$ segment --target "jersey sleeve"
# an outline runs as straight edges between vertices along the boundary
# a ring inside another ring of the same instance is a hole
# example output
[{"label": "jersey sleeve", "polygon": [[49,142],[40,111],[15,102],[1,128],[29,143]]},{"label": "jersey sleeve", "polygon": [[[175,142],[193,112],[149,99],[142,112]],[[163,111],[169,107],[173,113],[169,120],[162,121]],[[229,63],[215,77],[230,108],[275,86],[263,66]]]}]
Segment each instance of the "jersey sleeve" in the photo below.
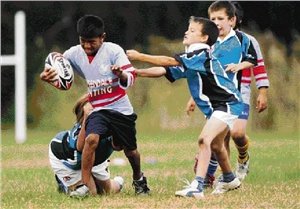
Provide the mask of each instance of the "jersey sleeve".
[{"label": "jersey sleeve", "polygon": [[136,77],[135,69],[134,68],[129,60],[126,55],[124,51],[120,46],[115,44],[113,48],[115,53],[115,56],[112,56],[116,59],[112,61],[114,64],[120,66],[123,72],[127,74],[127,82],[124,86],[119,80],[119,84],[122,89],[126,89],[134,84]]},{"label": "jersey sleeve", "polygon": [[242,44],[243,54],[242,61],[247,61],[251,63],[255,66],[257,65],[257,55],[252,42],[249,38],[248,36],[243,33],[242,32],[243,40]]},{"label": "jersey sleeve", "polygon": [[76,123],[70,131],[69,129],[68,135],[69,133],[68,141],[69,147],[73,149],[76,149],[77,151],[77,142],[79,133],[81,129],[81,125],[78,123]]},{"label": "jersey sleeve", "polygon": [[73,70],[81,77],[84,78],[84,75],[82,71],[78,65],[77,65],[75,60],[78,59],[82,59],[80,58],[79,57],[79,47],[82,47],[78,45],[73,47],[72,47],[64,52],[63,54],[64,58],[65,58],[69,61],[72,66]]},{"label": "jersey sleeve", "polygon": [[60,141],[62,141],[64,137],[68,134],[68,131],[62,131],[58,133],[57,133],[55,137],[54,138]]},{"label": "jersey sleeve", "polygon": [[183,66],[179,65],[181,66],[176,66],[168,67],[164,68],[166,69],[166,73],[165,76],[170,82],[174,82],[179,79],[184,78],[186,78],[186,74]]},{"label": "jersey sleeve", "polygon": [[202,50],[197,50],[192,52],[184,53],[179,54],[175,55],[175,59],[180,63],[185,71],[187,70],[204,71],[205,71],[204,67],[203,67],[205,62],[206,62],[209,57],[209,52],[204,49],[200,49]]},{"label": "jersey sleeve", "polygon": [[255,79],[256,85],[257,88],[266,87],[268,88],[270,84],[264,62],[263,56],[258,42],[254,37],[249,35],[250,38],[256,52],[257,56],[257,65],[253,67],[253,74]]}]

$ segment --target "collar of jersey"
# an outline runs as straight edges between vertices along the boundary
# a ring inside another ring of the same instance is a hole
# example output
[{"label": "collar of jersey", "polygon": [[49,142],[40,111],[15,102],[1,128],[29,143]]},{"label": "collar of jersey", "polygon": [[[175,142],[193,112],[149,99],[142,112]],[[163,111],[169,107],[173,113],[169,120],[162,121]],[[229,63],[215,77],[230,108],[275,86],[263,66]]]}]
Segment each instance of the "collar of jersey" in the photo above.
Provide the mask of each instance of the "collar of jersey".
[{"label": "collar of jersey", "polygon": [[209,45],[208,45],[204,43],[194,43],[196,44],[192,44],[188,47],[186,47],[186,53],[192,52],[196,50],[206,49],[210,49]]},{"label": "collar of jersey", "polygon": [[218,37],[217,41],[220,43],[224,42],[225,41],[230,38],[230,37],[235,36],[235,31],[231,28],[230,32],[228,33],[226,37],[222,40]]}]

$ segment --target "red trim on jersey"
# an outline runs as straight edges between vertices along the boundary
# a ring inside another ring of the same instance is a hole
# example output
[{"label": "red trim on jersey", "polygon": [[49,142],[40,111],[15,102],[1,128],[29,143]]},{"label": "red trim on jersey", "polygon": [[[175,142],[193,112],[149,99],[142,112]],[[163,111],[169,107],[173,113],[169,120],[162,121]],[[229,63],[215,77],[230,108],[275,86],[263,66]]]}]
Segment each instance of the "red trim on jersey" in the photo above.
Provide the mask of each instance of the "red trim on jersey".
[{"label": "red trim on jersey", "polygon": [[243,69],[242,72],[242,76],[245,77],[251,77],[251,69],[249,68],[245,69]]},{"label": "red trim on jersey", "polygon": [[[106,93],[100,94],[93,96],[93,93],[95,93],[95,91],[89,94],[89,101],[91,102],[96,101],[100,101],[104,99],[111,98],[115,96],[126,94],[124,89],[123,89],[118,86],[117,86],[113,88],[111,93]],[[101,91],[100,89],[99,91]]]},{"label": "red trim on jersey", "polygon": [[123,70],[129,69],[127,68],[133,67],[132,64],[128,64],[123,66],[120,68]]},{"label": "red trim on jersey", "polygon": [[253,72],[255,76],[259,74],[263,74],[266,73],[265,67],[263,66],[257,66],[253,68]]},{"label": "red trim on jersey", "polygon": [[87,55],[89,62],[90,64],[92,62],[95,56],[91,55]]},{"label": "red trim on jersey", "polygon": [[125,93],[120,95],[114,99],[110,101],[105,102],[96,104],[93,104],[91,101],[91,103],[93,107],[93,108],[98,107],[102,107],[112,103],[118,100],[127,94],[125,94]]},{"label": "red trim on jersey", "polygon": [[268,80],[268,77],[266,76],[264,77],[256,78],[256,81],[263,80]]},{"label": "red trim on jersey", "polygon": [[257,62],[258,63],[264,62],[264,60],[262,59],[258,59]]},{"label": "red trim on jersey", "polygon": [[137,74],[135,70],[130,73],[132,74],[134,79],[132,80],[132,84],[133,83],[137,76]]},{"label": "red trim on jersey", "polygon": [[242,78],[241,83],[246,83],[250,84],[251,82],[251,80],[243,80]]}]

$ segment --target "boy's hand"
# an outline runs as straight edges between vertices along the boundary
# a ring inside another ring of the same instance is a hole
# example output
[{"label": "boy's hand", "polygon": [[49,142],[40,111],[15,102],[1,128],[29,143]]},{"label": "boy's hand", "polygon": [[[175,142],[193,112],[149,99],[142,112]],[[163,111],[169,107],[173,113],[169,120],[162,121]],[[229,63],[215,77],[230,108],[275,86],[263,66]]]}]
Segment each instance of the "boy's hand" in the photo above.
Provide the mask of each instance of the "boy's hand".
[{"label": "boy's hand", "polygon": [[113,65],[112,64],[111,69],[113,73],[114,74],[119,77],[121,76],[123,72],[122,71],[120,67],[121,66]]},{"label": "boy's hand", "polygon": [[140,55],[140,52],[139,52],[135,50],[128,50],[127,49],[126,54],[129,60],[137,60]]},{"label": "boy's hand", "polygon": [[259,113],[265,111],[263,110],[267,109],[267,88],[261,88],[260,87],[259,92],[256,103],[256,108]]},{"label": "boy's hand", "polygon": [[225,71],[228,72],[230,71],[231,72],[235,73],[239,71],[239,70],[243,70],[242,69],[239,65],[240,64],[235,64],[231,63],[231,64],[226,65],[226,67]]},{"label": "boy's hand", "polygon": [[41,80],[46,81],[44,82],[49,82],[49,83],[53,82],[57,80],[56,75],[57,77],[57,72],[55,68],[49,67],[45,67],[43,72],[40,75]]},{"label": "boy's hand", "polygon": [[194,112],[196,105],[196,104],[192,97],[191,97],[188,102],[186,106],[185,112],[186,110],[187,115],[190,115],[192,111],[193,112]]}]

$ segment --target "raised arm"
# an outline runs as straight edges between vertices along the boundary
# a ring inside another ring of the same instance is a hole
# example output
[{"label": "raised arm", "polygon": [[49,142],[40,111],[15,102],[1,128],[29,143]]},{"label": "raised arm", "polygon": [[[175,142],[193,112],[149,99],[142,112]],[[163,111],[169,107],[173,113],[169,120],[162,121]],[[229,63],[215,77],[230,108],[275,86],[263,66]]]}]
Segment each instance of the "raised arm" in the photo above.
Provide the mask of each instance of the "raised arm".
[{"label": "raised arm", "polygon": [[144,77],[150,77],[154,78],[156,77],[160,77],[166,74],[166,69],[163,67],[153,67],[149,68],[141,69],[136,69],[135,71],[137,75],[137,76]]},{"label": "raised arm", "polygon": [[164,56],[160,56],[152,55],[141,53],[135,50],[127,50],[126,53],[129,60],[135,60],[149,63],[154,65],[163,66],[176,66],[181,64],[172,57]]}]

